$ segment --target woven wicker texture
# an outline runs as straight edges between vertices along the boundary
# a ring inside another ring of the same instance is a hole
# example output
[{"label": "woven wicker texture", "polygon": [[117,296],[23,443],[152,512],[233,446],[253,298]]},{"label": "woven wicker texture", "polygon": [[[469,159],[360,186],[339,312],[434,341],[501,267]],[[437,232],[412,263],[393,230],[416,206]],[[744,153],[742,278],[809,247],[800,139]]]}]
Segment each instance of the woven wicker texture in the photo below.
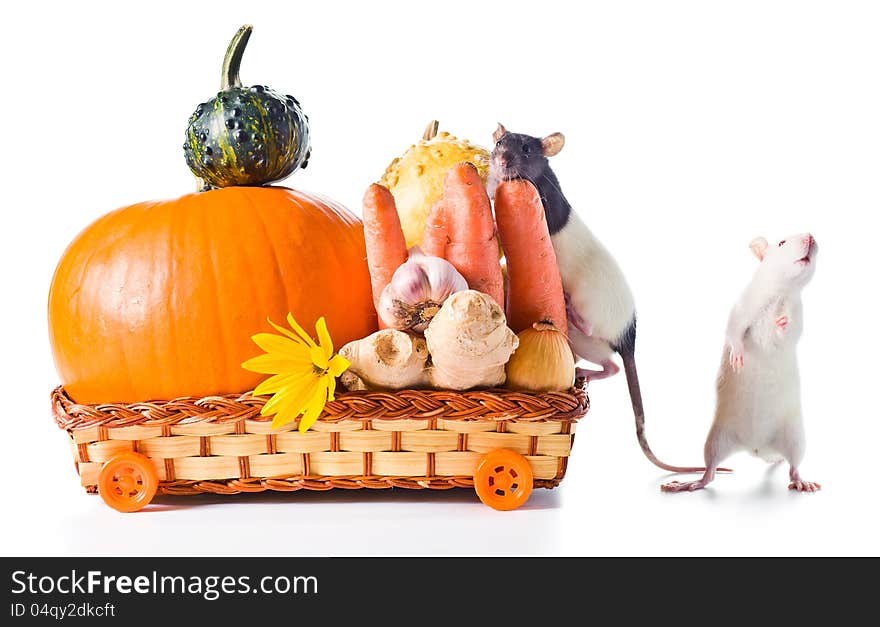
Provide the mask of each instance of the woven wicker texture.
[{"label": "woven wicker texture", "polygon": [[92,492],[96,490],[97,476],[104,462],[119,452],[134,450],[152,459],[160,479],[159,492],[169,494],[220,493],[375,488],[443,489],[473,486],[473,472],[483,453],[505,447],[524,455],[533,469],[536,487],[555,487],[563,477],[574,437],[574,423],[588,411],[590,401],[581,385],[566,392],[533,394],[504,390],[456,392],[437,390],[408,390],[393,392],[345,392],[327,405],[321,417],[308,433],[298,433],[296,421],[272,431],[271,420],[258,414],[267,399],[246,394],[128,404],[82,405],[73,402],[59,386],[52,394],[53,411],[58,426],[68,431],[82,485]]}]

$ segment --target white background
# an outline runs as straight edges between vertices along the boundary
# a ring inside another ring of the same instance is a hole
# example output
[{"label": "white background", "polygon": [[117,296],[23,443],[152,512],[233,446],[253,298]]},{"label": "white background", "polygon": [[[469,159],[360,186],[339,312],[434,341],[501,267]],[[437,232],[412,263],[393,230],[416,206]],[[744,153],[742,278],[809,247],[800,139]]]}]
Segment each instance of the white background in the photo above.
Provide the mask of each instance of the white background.
[{"label": "white background", "polygon": [[[880,12],[873,2],[505,2],[242,3],[113,5],[18,3],[3,9],[0,157],[3,173],[2,230],[3,308],[0,554],[336,555],[345,554],[820,554],[878,554],[877,450],[878,237],[880,194]],[[184,194],[194,187],[180,149],[188,114],[217,91],[222,53],[239,24],[256,25],[241,71],[245,84],[264,83],[298,96],[311,119],[314,148],[310,166],[285,184],[330,195],[358,212],[363,189],[437,117],[443,128],[487,145],[496,122],[533,135],[564,131],[568,143],[552,163],[571,202],[621,262],[639,307],[639,361],[650,440],[659,456],[675,463],[699,463],[712,412],[715,377],[728,310],[756,266],[746,246],[758,234],[773,240],[810,229],[822,247],[815,278],[804,293],[806,328],[800,349],[808,449],[802,473],[825,487],[818,495],[788,493],[786,472],[744,455],[730,459],[737,472],[698,494],[661,495],[658,485],[669,477],[646,462],[637,447],[623,375],[592,385],[593,409],[580,424],[567,478],[556,491],[537,490],[523,510],[494,513],[467,491],[448,493],[373,492],[166,498],[138,515],[120,515],[80,490],[65,436],[50,419],[48,394],[57,381],[47,340],[46,297],[54,266],[69,240],[92,220],[118,206]]]}]

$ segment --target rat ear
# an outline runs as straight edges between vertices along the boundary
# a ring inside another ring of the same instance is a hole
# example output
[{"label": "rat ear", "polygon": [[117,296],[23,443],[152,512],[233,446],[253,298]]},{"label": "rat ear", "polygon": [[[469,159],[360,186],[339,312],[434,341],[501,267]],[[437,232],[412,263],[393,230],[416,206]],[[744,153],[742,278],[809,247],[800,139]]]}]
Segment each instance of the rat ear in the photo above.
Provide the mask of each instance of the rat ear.
[{"label": "rat ear", "polygon": [[550,157],[554,156],[560,152],[564,145],[565,140],[562,134],[557,132],[543,138],[541,141],[543,148],[543,153],[546,157]]},{"label": "rat ear", "polygon": [[493,141],[497,143],[501,138],[504,135],[508,132],[503,125],[499,121],[497,129],[494,132],[492,136],[493,137]]},{"label": "rat ear", "polygon": [[750,248],[754,254],[759,260],[763,260],[766,251],[768,247],[768,241],[763,237],[757,237],[750,242]]}]

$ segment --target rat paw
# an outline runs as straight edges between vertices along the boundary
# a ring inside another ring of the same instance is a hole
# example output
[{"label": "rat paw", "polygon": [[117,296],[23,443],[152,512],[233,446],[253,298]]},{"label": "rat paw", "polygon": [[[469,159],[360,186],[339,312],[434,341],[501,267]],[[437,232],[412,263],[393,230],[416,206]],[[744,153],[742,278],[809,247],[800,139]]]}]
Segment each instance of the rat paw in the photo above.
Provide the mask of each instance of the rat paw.
[{"label": "rat paw", "polygon": [[612,376],[618,373],[620,369],[613,361],[609,360],[600,364],[604,370],[598,371],[577,367],[575,370],[575,378],[584,378],[586,382],[607,378]]},{"label": "rat paw", "polygon": [[592,336],[593,332],[592,324],[588,323],[579,312],[575,309],[570,296],[566,291],[564,295],[566,309],[566,313],[569,324],[587,336]]},{"label": "rat paw", "polygon": [[774,320],[778,333],[782,335],[786,331],[790,321],[788,316],[784,315],[781,315]]},{"label": "rat paw", "polygon": [[661,485],[661,492],[672,492],[693,491],[704,488],[706,484],[701,480],[697,480],[699,481],[685,482],[674,481]]},{"label": "rat paw", "polygon": [[799,492],[805,492],[812,493],[821,490],[821,486],[820,483],[798,479],[791,482],[788,487],[791,490],[795,490]]},{"label": "rat paw", "polygon": [[736,347],[731,345],[729,359],[730,366],[734,372],[738,372],[744,367],[744,350],[742,346]]}]

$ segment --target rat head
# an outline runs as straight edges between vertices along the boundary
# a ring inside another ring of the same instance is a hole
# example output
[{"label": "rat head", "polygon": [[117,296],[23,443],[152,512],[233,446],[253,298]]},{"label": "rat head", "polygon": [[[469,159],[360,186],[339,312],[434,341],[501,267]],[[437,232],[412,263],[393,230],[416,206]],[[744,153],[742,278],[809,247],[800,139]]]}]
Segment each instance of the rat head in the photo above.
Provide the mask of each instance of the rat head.
[{"label": "rat head", "polygon": [[528,135],[508,132],[500,122],[497,129],[493,134],[495,145],[491,153],[490,166],[499,180],[525,179],[535,182],[548,167],[548,158],[559,153],[564,145],[564,136],[560,133],[554,133],[543,138],[532,137]]},{"label": "rat head", "polygon": [[814,272],[818,247],[816,241],[810,233],[804,233],[787,237],[772,245],[763,237],[755,238],[750,244],[751,250],[761,262],[758,272],[770,279],[775,279],[793,287],[800,288],[807,284],[812,277]]}]

